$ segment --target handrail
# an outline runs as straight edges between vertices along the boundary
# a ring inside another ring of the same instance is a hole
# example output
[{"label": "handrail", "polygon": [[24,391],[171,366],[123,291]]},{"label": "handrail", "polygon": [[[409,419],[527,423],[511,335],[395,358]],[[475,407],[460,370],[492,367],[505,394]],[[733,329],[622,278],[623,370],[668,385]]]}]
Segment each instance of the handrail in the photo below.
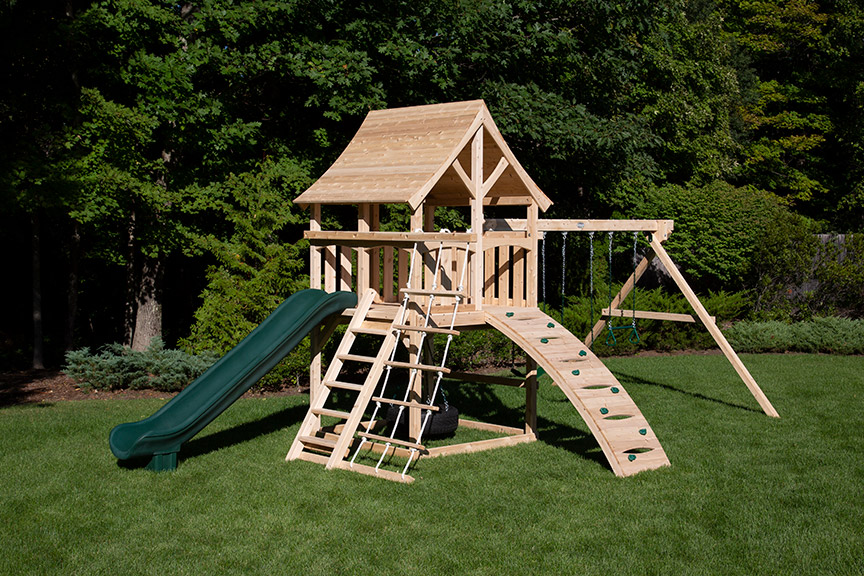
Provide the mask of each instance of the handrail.
[{"label": "handrail", "polygon": [[407,248],[413,247],[414,243],[434,242],[438,243],[443,242],[445,247],[456,246],[462,247],[467,243],[476,243],[478,234],[467,232],[446,233],[436,232],[387,232],[379,231],[367,232],[345,231],[305,231],[304,236],[313,246],[340,245],[360,248],[389,246]]}]

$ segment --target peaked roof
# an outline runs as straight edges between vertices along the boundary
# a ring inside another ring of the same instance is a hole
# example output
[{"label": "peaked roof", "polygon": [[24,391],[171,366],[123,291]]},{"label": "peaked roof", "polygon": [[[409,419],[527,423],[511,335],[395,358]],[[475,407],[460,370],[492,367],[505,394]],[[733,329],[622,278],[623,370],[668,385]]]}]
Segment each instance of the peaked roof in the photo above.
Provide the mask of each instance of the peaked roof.
[{"label": "peaked roof", "polygon": [[526,205],[535,202],[543,212],[552,204],[518,162],[495,125],[483,100],[470,101],[371,111],[350,143],[329,169],[308,189],[295,199],[295,203],[303,205],[315,204],[408,203],[414,210],[427,198],[431,204],[448,205],[468,204],[473,193],[466,184],[470,180],[471,158],[471,142],[479,129],[483,127],[483,192],[485,204],[507,204]]}]

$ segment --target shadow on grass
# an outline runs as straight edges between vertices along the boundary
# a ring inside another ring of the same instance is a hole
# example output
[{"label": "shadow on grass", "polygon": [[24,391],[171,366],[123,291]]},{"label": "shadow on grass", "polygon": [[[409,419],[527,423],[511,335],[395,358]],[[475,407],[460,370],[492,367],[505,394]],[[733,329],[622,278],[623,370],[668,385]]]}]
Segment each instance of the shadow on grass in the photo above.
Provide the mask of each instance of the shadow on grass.
[{"label": "shadow on grass", "polygon": [[252,440],[260,436],[266,435],[286,428],[301,421],[305,416],[309,406],[305,404],[290,407],[255,421],[247,422],[234,427],[201,437],[192,439],[182,447],[178,457],[178,464],[183,461],[200,456]]},{"label": "shadow on grass", "polygon": [[[517,426],[524,421],[524,406],[512,407],[506,406],[494,392],[494,386],[485,384],[478,384],[470,386],[453,387],[453,391],[447,394],[448,400],[466,414],[485,422],[509,426]],[[537,415],[538,440],[548,445],[560,448],[611,469],[595,438],[591,434]],[[570,402],[564,397],[563,402]]]},{"label": "shadow on grass", "polygon": [[686,390],[673,386],[619,371],[614,371],[615,375],[623,385],[631,383],[639,385],[643,385],[661,389],[672,392],[685,395],[695,399],[706,401],[722,405],[728,407],[756,413],[762,413],[762,410],[758,409],[752,407],[707,396],[700,393]]}]

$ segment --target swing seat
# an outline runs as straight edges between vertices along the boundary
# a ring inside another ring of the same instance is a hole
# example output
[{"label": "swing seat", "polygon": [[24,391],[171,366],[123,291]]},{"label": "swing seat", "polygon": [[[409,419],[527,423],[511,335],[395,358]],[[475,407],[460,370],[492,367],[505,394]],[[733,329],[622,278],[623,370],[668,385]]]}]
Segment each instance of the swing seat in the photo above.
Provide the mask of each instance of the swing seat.
[{"label": "swing seat", "polygon": [[637,329],[633,323],[629,325],[615,326],[608,326],[607,328],[606,345],[611,346],[617,345],[617,338],[614,331],[621,330],[629,330],[630,332],[628,337],[628,341],[633,344],[639,344],[641,340]]}]

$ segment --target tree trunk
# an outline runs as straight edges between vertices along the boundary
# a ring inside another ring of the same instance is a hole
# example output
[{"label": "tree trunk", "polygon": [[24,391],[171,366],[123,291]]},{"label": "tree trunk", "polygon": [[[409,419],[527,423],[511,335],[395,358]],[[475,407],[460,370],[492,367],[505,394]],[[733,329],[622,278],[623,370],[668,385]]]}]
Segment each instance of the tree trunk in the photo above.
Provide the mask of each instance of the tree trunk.
[{"label": "tree trunk", "polygon": [[64,330],[64,351],[68,352],[72,350],[74,346],[74,334],[78,300],[78,279],[80,252],[80,234],[77,222],[73,222],[73,228],[70,236],[69,259],[69,270],[67,288],[67,305],[66,320]]},{"label": "tree trunk", "polygon": [[136,261],[135,244],[135,213],[133,209],[130,217],[127,230],[127,248],[125,270],[125,290],[123,326],[124,331],[123,346],[132,346],[135,321],[136,283],[135,265]]},{"label": "tree trunk", "polygon": [[41,262],[41,223],[38,213],[34,212],[31,222],[32,228],[32,309],[33,331],[33,349],[32,368],[37,369],[44,369],[44,346],[42,312]]},{"label": "tree trunk", "polygon": [[133,339],[131,348],[139,352],[147,349],[153,338],[161,338],[162,330],[161,290],[162,278],[162,265],[158,258],[145,257],[143,261],[137,299],[136,314]]}]

